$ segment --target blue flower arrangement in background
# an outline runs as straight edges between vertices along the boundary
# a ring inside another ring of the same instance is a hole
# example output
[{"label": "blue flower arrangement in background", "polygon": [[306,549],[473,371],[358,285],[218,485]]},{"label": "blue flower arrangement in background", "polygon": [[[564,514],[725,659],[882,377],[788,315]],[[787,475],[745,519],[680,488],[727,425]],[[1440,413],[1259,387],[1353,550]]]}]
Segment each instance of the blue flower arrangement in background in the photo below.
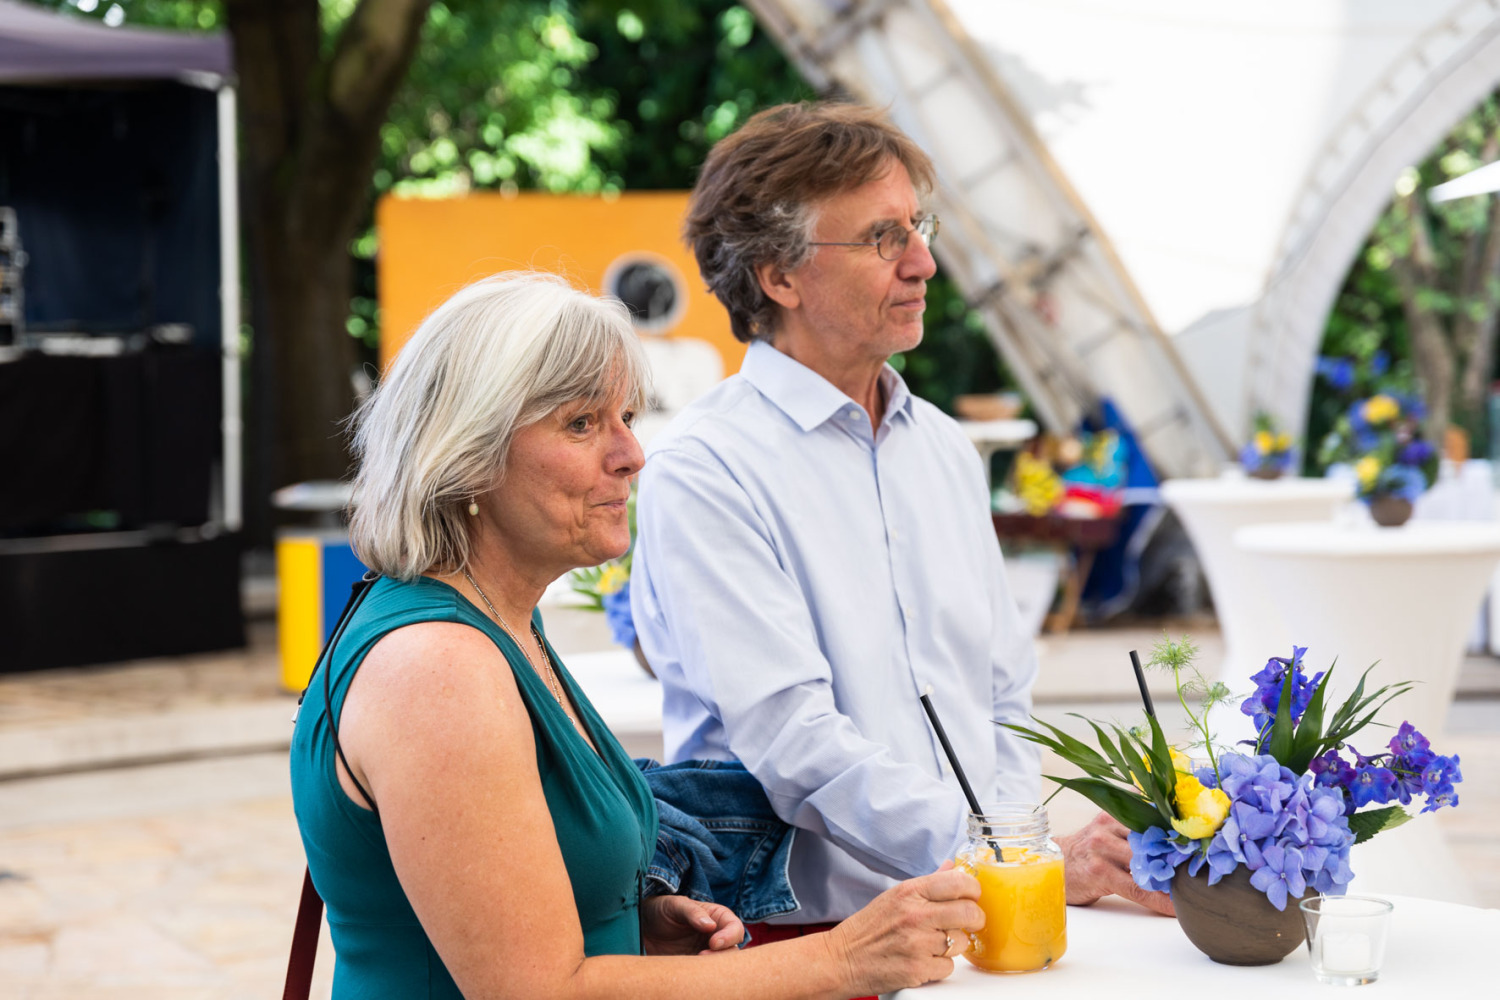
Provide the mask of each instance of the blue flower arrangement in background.
[{"label": "blue flower arrangement in background", "polygon": [[569,584],[572,590],[587,599],[584,608],[604,612],[614,643],[629,649],[635,648],[637,634],[633,622],[630,599],[630,582],[634,543],[636,532],[636,500],[633,485],[627,506],[632,548],[622,556],[597,566],[573,570],[569,575]]},{"label": "blue flower arrangement in background", "polygon": [[1324,700],[1335,668],[1308,677],[1301,664],[1307,648],[1294,646],[1291,657],[1272,657],[1252,679],[1256,686],[1240,709],[1255,722],[1256,738],[1244,742],[1246,753],[1217,751],[1207,725],[1210,708],[1231,698],[1224,684],[1206,681],[1193,664],[1197,648],[1185,637],[1158,643],[1149,662],[1173,671],[1179,700],[1208,755],[1208,766],[1193,769],[1184,754],[1168,745],[1154,714],[1147,714],[1148,728],[1113,728],[1113,739],[1100,724],[1088,720],[1097,738],[1099,751],[1046,722],[1047,734],[1012,724],[1008,728],[1055,752],[1084,771],[1084,778],[1047,777],[1086,796],[1130,829],[1131,872],[1138,885],[1152,891],[1168,891],[1180,870],[1195,877],[1206,868],[1209,886],[1241,867],[1278,911],[1307,892],[1342,895],[1354,875],[1349,864],[1350,847],[1412,818],[1404,807],[1420,796],[1427,799],[1423,813],[1459,802],[1454,785],[1462,780],[1459,758],[1438,755],[1410,722],[1403,723],[1384,751],[1366,757],[1349,743],[1389,701],[1411,688],[1407,681],[1366,692],[1367,669],[1348,698],[1330,711]]},{"label": "blue flower arrangement in background", "polygon": [[1439,456],[1433,445],[1422,438],[1420,424],[1426,412],[1421,399],[1407,394],[1381,392],[1353,403],[1338,420],[1324,443],[1319,457],[1325,462],[1345,462],[1352,466],[1357,482],[1357,497],[1367,501],[1384,496],[1392,496],[1413,502],[1435,481]]},{"label": "blue flower arrangement in background", "polygon": [[1291,436],[1279,429],[1274,418],[1267,412],[1259,411],[1254,418],[1254,429],[1251,439],[1240,452],[1240,463],[1248,474],[1262,478],[1275,478],[1292,469],[1294,458]]}]

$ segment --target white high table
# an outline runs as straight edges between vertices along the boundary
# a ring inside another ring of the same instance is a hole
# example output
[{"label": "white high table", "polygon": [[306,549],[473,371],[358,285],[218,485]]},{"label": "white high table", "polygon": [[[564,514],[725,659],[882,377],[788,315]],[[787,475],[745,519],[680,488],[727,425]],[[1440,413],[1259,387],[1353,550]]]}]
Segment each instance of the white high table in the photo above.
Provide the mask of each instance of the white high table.
[{"label": "white high table", "polygon": [[1341,701],[1353,688],[1363,669],[1378,661],[1368,683],[1377,686],[1406,680],[1420,682],[1383,711],[1379,720],[1396,725],[1407,718],[1428,736],[1442,733],[1455,691],[1467,636],[1491,576],[1500,560],[1500,522],[1414,521],[1396,529],[1367,524],[1304,523],[1256,525],[1237,530],[1233,544],[1259,567],[1256,577],[1264,583],[1296,645],[1308,647],[1306,665],[1312,674],[1337,659],[1339,666],[1330,694]]},{"label": "white high table", "polygon": [[[1302,997],[1323,1000],[1344,994],[1315,980],[1304,945],[1275,966],[1235,967],[1215,964],[1193,946],[1172,919],[1157,916],[1112,896],[1086,908],[1068,907],[1068,951],[1050,970],[1026,975],[999,975],[982,972],[960,957],[950,979],[889,995],[890,1000],[1121,1000],[1125,998],[1210,997],[1215,1000],[1295,1000]],[[1494,951],[1500,938],[1500,911],[1400,896],[1387,896],[1394,904],[1385,960],[1373,994],[1355,992],[1353,996],[1403,995],[1461,1000],[1495,995]]]},{"label": "white high table", "polygon": [[1262,667],[1270,655],[1289,655],[1293,637],[1264,582],[1256,578],[1255,568],[1232,543],[1235,531],[1248,525],[1333,519],[1336,513],[1353,499],[1353,484],[1344,480],[1283,477],[1275,480],[1261,480],[1234,473],[1215,478],[1178,478],[1162,483],[1161,498],[1175,511],[1193,544],[1210,587],[1225,646],[1225,657],[1218,676],[1235,691],[1248,687],[1247,678]]}]

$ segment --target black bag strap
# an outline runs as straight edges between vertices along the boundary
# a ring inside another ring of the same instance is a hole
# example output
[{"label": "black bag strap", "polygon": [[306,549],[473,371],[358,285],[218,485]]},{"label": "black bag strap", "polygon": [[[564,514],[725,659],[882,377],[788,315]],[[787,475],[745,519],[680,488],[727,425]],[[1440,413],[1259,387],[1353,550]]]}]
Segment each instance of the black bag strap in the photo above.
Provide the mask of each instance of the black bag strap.
[{"label": "black bag strap", "polygon": [[[310,870],[305,869],[303,884],[290,952],[282,1000],[308,1000],[322,917],[323,901],[310,876]],[[351,594],[330,637],[315,663],[313,674],[327,661],[324,671],[325,701],[324,711],[338,756],[359,791],[371,808],[378,815],[372,798],[350,769],[338,740],[336,724],[331,711],[331,654],[352,617],[379,576],[372,571],[367,573],[351,587]],[[306,692],[305,688],[298,701],[299,709]]]},{"label": "black bag strap", "polygon": [[351,594],[330,637],[314,667],[314,673],[322,666],[325,700],[323,712],[329,728],[338,758],[363,798],[378,818],[378,810],[372,796],[355,775],[342,749],[337,730],[337,725],[331,709],[331,655],[348,624],[373,585],[379,578],[379,574],[369,571],[351,587]]}]

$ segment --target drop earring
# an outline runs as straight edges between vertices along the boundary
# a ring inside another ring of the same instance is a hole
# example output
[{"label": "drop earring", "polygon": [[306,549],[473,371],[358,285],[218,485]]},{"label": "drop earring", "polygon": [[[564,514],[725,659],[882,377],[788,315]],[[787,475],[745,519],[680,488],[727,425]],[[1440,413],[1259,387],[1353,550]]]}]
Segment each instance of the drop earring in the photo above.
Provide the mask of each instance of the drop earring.
[{"label": "drop earring", "polygon": [[467,508],[468,514],[472,517],[477,516],[479,512],[479,506],[476,500],[472,499]]}]

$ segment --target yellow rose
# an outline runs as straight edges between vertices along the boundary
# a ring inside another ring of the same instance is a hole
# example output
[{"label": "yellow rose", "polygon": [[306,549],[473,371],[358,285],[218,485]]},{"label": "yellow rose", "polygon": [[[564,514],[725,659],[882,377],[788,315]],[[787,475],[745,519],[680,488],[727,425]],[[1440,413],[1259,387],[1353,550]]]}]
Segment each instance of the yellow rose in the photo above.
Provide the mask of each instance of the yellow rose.
[{"label": "yellow rose", "polygon": [[1287,433],[1283,432],[1276,435],[1275,446],[1275,451],[1279,453],[1289,451],[1292,443],[1290,437]]},{"label": "yellow rose", "polygon": [[1381,394],[1370,398],[1364,405],[1363,414],[1366,421],[1372,425],[1383,424],[1398,417],[1400,413],[1400,407],[1396,400],[1388,395]]},{"label": "yellow rose", "polygon": [[1373,487],[1381,471],[1381,463],[1375,455],[1366,455],[1358,460],[1355,464],[1355,471],[1362,489],[1369,490]]},{"label": "yellow rose", "polygon": [[1172,820],[1172,826],[1179,833],[1191,839],[1197,840],[1212,836],[1225,822],[1230,806],[1230,799],[1222,790],[1205,788],[1195,777],[1179,777],[1175,795],[1177,810],[1182,818]]},{"label": "yellow rose", "polygon": [[629,581],[629,571],[619,564],[612,564],[605,567],[601,574],[598,585],[600,595],[614,594],[623,588]]},{"label": "yellow rose", "polygon": [[1256,432],[1254,439],[1254,446],[1257,452],[1262,455],[1270,455],[1274,450],[1274,437],[1270,431],[1263,430]]}]

